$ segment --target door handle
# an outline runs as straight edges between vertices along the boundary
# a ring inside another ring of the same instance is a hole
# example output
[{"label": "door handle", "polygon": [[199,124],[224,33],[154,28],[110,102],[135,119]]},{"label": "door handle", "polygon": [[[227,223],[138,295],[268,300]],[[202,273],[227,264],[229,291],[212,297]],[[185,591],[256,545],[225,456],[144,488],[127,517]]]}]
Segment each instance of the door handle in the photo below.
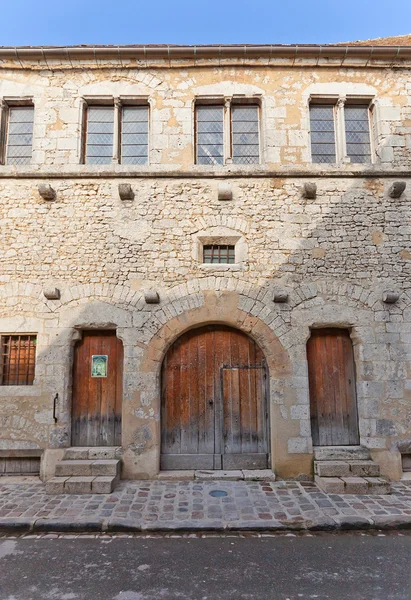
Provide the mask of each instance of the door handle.
[{"label": "door handle", "polygon": [[58,400],[58,394],[57,392],[53,400],[53,418],[54,422],[57,422],[58,419],[56,415],[56,404]]}]

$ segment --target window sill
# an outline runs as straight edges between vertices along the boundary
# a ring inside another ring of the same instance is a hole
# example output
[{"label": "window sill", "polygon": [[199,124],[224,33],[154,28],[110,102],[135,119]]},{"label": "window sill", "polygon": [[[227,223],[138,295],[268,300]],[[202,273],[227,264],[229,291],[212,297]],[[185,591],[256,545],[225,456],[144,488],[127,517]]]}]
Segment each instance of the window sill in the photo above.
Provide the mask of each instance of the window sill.
[{"label": "window sill", "polygon": [[245,265],[237,263],[233,264],[215,263],[217,264],[201,263],[198,266],[206,271],[245,271]]}]

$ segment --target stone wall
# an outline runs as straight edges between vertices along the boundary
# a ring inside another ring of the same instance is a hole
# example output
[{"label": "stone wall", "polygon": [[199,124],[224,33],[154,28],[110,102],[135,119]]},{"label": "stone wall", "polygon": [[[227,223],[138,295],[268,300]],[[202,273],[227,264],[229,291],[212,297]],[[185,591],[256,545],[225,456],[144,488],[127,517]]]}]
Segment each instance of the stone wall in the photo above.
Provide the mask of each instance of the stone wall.
[{"label": "stone wall", "polygon": [[[374,66],[311,68],[277,64],[185,66],[171,65],[86,66],[49,69],[3,63],[1,68],[0,98],[32,96],[36,107],[33,164],[25,167],[0,166],[0,332],[38,334],[36,377],[33,387],[0,387],[0,449],[62,448],[70,445],[71,368],[75,341],[86,328],[115,328],[125,347],[123,421],[124,477],[155,477],[159,467],[160,428],[160,366],[167,348],[184,330],[207,323],[221,322],[243,329],[261,345],[270,367],[272,466],[281,477],[311,477],[312,461],[306,346],[311,327],[338,326],[350,328],[355,352],[361,443],[373,451],[388,476],[399,478],[398,447],[411,447],[411,266],[410,183],[401,198],[393,199],[387,193],[398,169],[410,166],[411,127],[408,71]],[[150,165],[131,172],[120,164],[102,168],[79,164],[82,96],[140,95],[150,101]],[[196,95],[256,95],[262,104],[262,166],[202,168],[193,165],[193,102]],[[311,94],[375,96],[373,114],[375,162],[372,167],[346,165],[336,168],[310,164],[308,125],[308,100]],[[241,249],[235,266],[203,265],[199,259],[199,243],[204,239],[217,236],[236,238]],[[218,201],[218,184],[226,177],[233,189],[232,201]],[[38,193],[39,182],[51,183],[56,192],[55,201],[44,201]],[[135,200],[121,201],[117,185],[130,182]],[[302,185],[309,180],[317,182],[317,198],[303,198]],[[401,300],[391,306],[382,302],[384,290],[399,291]],[[160,305],[146,305],[143,294],[152,289],[160,294]],[[42,292],[51,286],[61,289],[60,300],[47,300]],[[288,290],[289,303],[273,303],[275,290]],[[59,393],[57,425],[51,418],[54,394]]]}]

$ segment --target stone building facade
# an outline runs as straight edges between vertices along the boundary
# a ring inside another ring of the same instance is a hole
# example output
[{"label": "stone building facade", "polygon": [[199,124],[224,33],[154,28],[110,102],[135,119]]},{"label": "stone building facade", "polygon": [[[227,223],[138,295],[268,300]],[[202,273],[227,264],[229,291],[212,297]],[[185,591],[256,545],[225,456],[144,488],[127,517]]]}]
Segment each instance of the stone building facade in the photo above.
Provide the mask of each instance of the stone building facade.
[{"label": "stone building facade", "polygon": [[[340,329],[349,332],[354,356],[359,445],[368,449],[384,475],[397,481],[411,454],[411,225],[410,217],[411,113],[411,45],[385,44],[339,46],[153,47],[104,47],[0,49],[0,87],[3,158],[0,168],[0,326],[3,380],[0,389],[1,454],[2,458],[42,453],[44,479],[53,475],[55,463],[72,443],[73,360],[84,332],[114,331],[122,342],[121,449],[124,478],[155,478],[159,475],[162,438],[162,364],[169,349],[186,332],[209,325],[230,327],[248,335],[262,349],[268,373],[268,463],[279,478],[311,478],[313,473],[312,404],[306,346],[315,328]],[[148,153],[146,164],[123,164],[118,120],[114,125],[114,148],[108,165],[87,162],[87,111],[94,105],[121,110],[121,106],[146,106],[148,118]],[[196,149],[199,135],[196,108],[203,105],[223,107],[223,164],[199,164]],[[258,111],[258,159],[254,165],[235,161],[230,133],[232,107],[254,105]],[[348,159],[344,106],[366,106],[369,116],[370,158],[360,163]],[[313,162],[311,106],[332,106],[335,131],[334,162]],[[31,336],[35,347],[34,379],[29,386],[5,378],[11,342]],[[30,160],[9,160],[13,107],[34,107]],[[204,246],[234,246],[235,262],[203,263]]]}]

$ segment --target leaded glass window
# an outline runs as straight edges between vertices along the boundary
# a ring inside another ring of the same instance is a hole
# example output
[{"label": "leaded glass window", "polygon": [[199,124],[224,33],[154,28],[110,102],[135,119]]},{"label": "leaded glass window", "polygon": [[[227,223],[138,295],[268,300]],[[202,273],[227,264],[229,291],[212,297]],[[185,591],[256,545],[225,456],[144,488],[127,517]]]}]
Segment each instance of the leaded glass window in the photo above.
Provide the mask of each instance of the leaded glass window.
[{"label": "leaded glass window", "polygon": [[121,149],[121,161],[123,164],[146,165],[148,162],[148,106],[124,106],[122,110]]},{"label": "leaded glass window", "polygon": [[235,264],[235,245],[203,245],[203,263],[210,264]]},{"label": "leaded glass window", "polygon": [[346,105],[344,109],[345,128],[346,136],[346,152],[352,163],[371,163],[371,150],[370,141],[369,118],[369,110],[368,105]]},{"label": "leaded glass window", "polygon": [[197,163],[203,165],[222,165],[224,161],[224,145],[223,141],[224,113],[224,109],[223,105],[205,105],[203,106],[197,106],[196,111],[197,155]]},{"label": "leaded glass window", "polygon": [[259,107],[256,105],[232,105],[232,160],[233,164],[259,164]]},{"label": "leaded glass window", "polygon": [[32,144],[33,130],[34,110],[34,106],[18,106],[14,107],[10,107],[8,113],[8,129],[6,155],[6,163],[14,165],[24,165],[30,163],[32,156]]},{"label": "leaded glass window", "polygon": [[334,110],[334,105],[310,105],[310,112],[311,146],[312,159],[313,163],[336,163],[335,135]]},{"label": "leaded glass window", "polygon": [[87,112],[87,126],[86,149],[86,164],[108,164],[112,163],[113,157],[114,112],[114,106],[89,106]]}]

